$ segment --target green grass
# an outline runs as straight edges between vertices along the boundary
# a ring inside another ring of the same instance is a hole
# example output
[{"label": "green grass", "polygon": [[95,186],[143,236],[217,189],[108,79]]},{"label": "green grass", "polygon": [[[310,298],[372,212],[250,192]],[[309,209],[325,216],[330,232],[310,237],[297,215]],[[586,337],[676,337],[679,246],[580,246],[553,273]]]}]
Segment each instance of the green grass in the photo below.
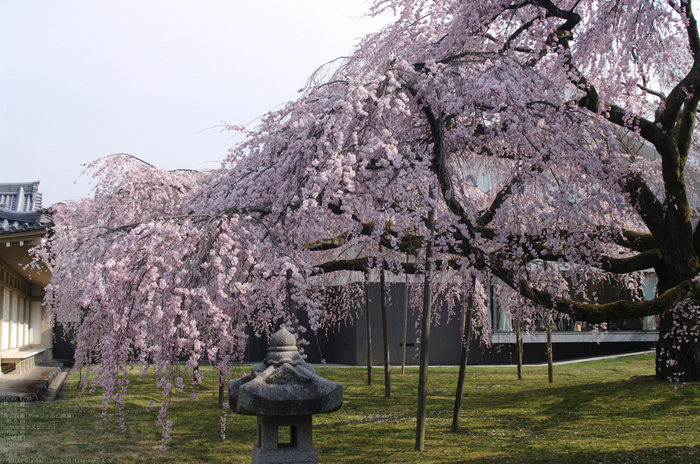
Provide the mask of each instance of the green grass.
[{"label": "green grass", "polygon": [[[450,434],[457,368],[435,367],[430,369],[427,432],[424,453],[414,452],[418,368],[408,368],[405,375],[392,368],[392,398],[384,398],[382,369],[375,369],[375,386],[367,387],[365,367],[318,367],[316,373],[345,385],[345,403],[339,412],[314,417],[314,439],[321,463],[494,463],[523,462],[598,463],[621,462],[648,463],[700,462],[700,384],[667,384],[651,379],[654,369],[652,354],[555,367],[555,384],[548,385],[546,367],[524,367],[524,380],[517,380],[514,367],[470,367],[467,372],[460,433]],[[220,438],[221,410],[217,408],[217,393],[212,374],[202,386],[196,386],[201,399],[192,404],[186,394],[172,401],[167,418],[174,420],[173,437],[166,452],[160,452],[160,430],[155,425],[158,408],[145,412],[149,398],[160,399],[152,377],[133,374],[125,408],[127,432],[120,431],[118,416],[112,408],[101,423],[101,396],[79,393],[72,378],[66,398],[53,404],[18,407],[25,416],[15,440],[0,445],[0,462],[74,463],[105,462],[162,462],[173,463],[250,462],[251,449],[255,441],[255,418],[228,413],[226,440]],[[0,405],[0,435],[9,433],[10,407]]]}]

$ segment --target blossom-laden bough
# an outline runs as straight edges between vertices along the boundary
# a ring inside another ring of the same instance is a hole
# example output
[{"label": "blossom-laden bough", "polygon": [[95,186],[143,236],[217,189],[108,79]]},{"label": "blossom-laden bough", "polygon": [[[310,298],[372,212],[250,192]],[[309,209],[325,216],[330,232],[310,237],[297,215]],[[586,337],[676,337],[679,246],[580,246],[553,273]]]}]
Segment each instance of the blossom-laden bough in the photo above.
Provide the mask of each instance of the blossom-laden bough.
[{"label": "blossom-laden bough", "polygon": [[[292,307],[307,313],[313,331],[353,316],[350,298],[330,308],[323,304],[325,286],[351,280],[353,273],[382,270],[420,275],[433,266],[439,274],[427,282],[451,301],[465,286],[482,312],[481,328],[488,332],[483,291],[469,290],[473,275],[482,283],[494,276],[535,305],[523,305],[530,312],[553,310],[594,324],[625,317],[661,316],[656,368],[659,379],[699,380],[700,228],[693,188],[698,172],[696,114],[700,92],[700,37],[690,1],[606,0],[377,0],[370,13],[395,12],[397,22],[364,39],[349,58],[325,67],[311,79],[298,100],[268,114],[231,153],[220,169],[206,173],[164,172],[122,156],[109,158],[95,165],[101,181],[93,199],[59,208],[56,228],[44,251],[55,274],[45,301],[59,320],[74,320],[78,335],[77,363],[94,364],[108,401],[121,395],[118,373],[131,363],[151,362],[167,388],[172,361],[185,357],[193,369],[205,352],[224,369],[241,356],[248,334],[263,334],[280,322],[291,327],[297,323]],[[636,292],[641,274],[653,270],[658,278],[657,297],[648,301],[623,301],[601,304],[587,294],[575,302],[570,296],[585,283],[612,278]],[[434,248],[428,266],[426,248],[432,235]],[[434,235],[429,228],[429,212],[434,213]]]}]

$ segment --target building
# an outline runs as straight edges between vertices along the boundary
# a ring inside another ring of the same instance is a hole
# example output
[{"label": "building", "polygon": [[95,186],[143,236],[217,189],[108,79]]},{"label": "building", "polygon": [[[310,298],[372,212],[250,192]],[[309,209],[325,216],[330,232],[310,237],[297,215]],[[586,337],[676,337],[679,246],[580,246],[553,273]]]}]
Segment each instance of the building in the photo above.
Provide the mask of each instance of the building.
[{"label": "building", "polygon": [[53,222],[50,211],[42,208],[42,198],[38,190],[39,182],[12,184],[0,184],[0,371],[4,373],[17,369],[23,371],[33,366],[39,361],[53,359],[53,331],[51,325],[44,320],[45,312],[43,305],[44,288],[50,281],[50,273],[46,271],[40,272],[30,267],[31,259],[29,250],[38,244],[47,233]]},{"label": "building", "polygon": [[12,211],[21,212],[30,212],[40,210],[42,206],[42,194],[38,192],[39,181],[35,182],[12,184],[0,184],[0,208]]},{"label": "building", "polygon": [[[553,333],[553,354],[556,361],[653,350],[659,337],[654,318],[614,320],[605,331],[591,332],[587,324],[571,319],[561,319],[555,322]],[[362,292],[358,287],[354,293],[356,313],[354,320],[315,334],[308,330],[303,336],[309,343],[303,347],[308,362],[321,362],[357,365],[367,365],[366,322]],[[391,365],[401,365],[403,353],[403,331],[406,324],[406,365],[419,365],[420,302],[412,301],[408,313],[404,316],[405,283],[387,279],[388,304],[387,309],[388,343]],[[491,292],[488,316],[493,330],[490,346],[477,339],[470,340],[468,361],[470,365],[493,364],[517,364],[516,336],[508,305],[500,300],[498,286],[494,285]],[[461,352],[461,326],[459,314],[451,314],[446,301],[439,298],[434,301],[433,313],[441,322],[431,327],[430,365],[459,365]],[[374,366],[383,366],[383,345],[379,282],[372,282],[369,286],[372,345],[372,362]],[[546,330],[542,326],[523,335],[524,364],[547,363]],[[264,358],[266,343],[264,335],[262,340],[251,337],[245,358],[249,361],[258,361]],[[611,284],[596,287],[602,302],[613,301],[621,297],[619,288]],[[652,298],[655,285],[654,277],[650,275],[643,289],[645,298]],[[299,311],[300,324],[308,328],[308,320],[303,311]],[[409,298],[421,298],[414,293]]]}]

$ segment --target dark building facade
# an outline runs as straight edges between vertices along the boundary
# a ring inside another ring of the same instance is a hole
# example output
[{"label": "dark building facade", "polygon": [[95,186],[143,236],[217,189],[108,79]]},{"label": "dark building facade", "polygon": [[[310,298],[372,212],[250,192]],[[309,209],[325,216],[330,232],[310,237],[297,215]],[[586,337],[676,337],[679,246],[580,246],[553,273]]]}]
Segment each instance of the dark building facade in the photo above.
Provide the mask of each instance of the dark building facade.
[{"label": "dark building facade", "polygon": [[[652,321],[626,320],[611,323],[607,332],[591,333],[584,324],[569,321],[565,324],[558,324],[553,332],[553,352],[555,361],[636,352],[654,349],[658,334]],[[303,336],[308,344],[303,345],[308,362],[317,363],[321,362],[351,365],[367,365],[366,319],[362,297],[357,300],[357,315],[352,323],[343,324],[333,329],[315,334],[308,330]],[[468,363],[472,365],[489,364],[517,364],[516,335],[510,323],[505,323],[505,318],[510,316],[506,309],[492,301],[489,314],[494,330],[491,344],[487,345],[477,338],[470,341]],[[440,322],[431,328],[430,365],[459,365],[461,350],[461,323],[459,314],[449,316],[446,302],[437,300],[438,306],[432,311],[439,311]],[[391,365],[401,365],[403,346],[405,283],[390,283],[387,290],[389,294],[387,309],[388,345]],[[372,363],[376,366],[383,365],[383,346],[379,283],[370,283],[370,311],[372,342]],[[547,363],[546,333],[542,331],[537,333],[524,334],[524,364]],[[409,309],[407,322],[406,365],[418,365],[420,347],[418,330],[420,326],[418,310]],[[266,340],[251,339],[246,357],[246,361],[260,361],[265,355]],[[308,322],[301,311],[299,315],[301,325],[308,327]]]}]

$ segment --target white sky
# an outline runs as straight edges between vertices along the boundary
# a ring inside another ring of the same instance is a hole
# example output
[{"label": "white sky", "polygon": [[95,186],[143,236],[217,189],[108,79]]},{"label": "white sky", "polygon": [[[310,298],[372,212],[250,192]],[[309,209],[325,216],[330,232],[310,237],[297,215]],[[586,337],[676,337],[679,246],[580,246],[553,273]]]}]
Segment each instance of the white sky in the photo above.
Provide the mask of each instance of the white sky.
[{"label": "white sky", "polygon": [[326,62],[350,53],[359,38],[387,23],[391,18],[363,18],[371,0],[82,0],[0,0],[0,183],[39,181],[45,207],[60,201],[88,196],[92,186],[82,172],[81,164],[112,153],[126,152],[165,169],[217,167],[231,146],[242,139],[220,129],[222,122],[245,125],[283,102],[296,99],[299,91],[313,71]]}]

